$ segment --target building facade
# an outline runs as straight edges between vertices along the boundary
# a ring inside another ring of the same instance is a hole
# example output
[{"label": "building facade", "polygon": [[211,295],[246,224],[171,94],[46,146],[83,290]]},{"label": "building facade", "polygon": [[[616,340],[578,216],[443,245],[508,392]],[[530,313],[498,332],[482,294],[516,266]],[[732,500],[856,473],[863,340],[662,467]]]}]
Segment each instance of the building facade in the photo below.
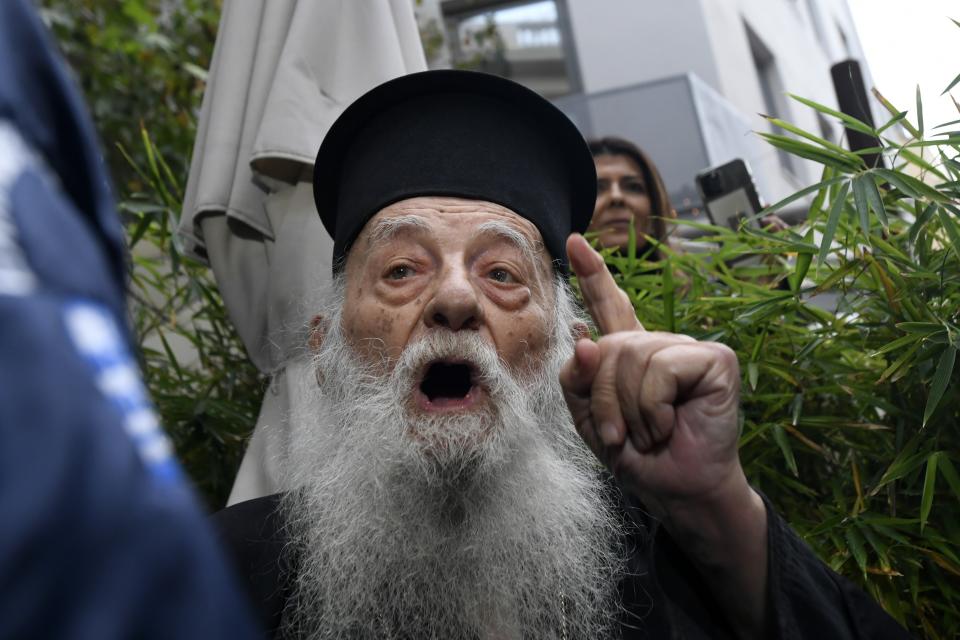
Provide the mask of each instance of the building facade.
[{"label": "building facade", "polygon": [[870,79],[847,0],[415,0],[428,58],[433,68],[453,66],[478,69],[510,77],[552,99],[576,121],[586,136],[621,135],[641,145],[660,167],[675,207],[682,213],[696,212],[700,204],[692,182],[696,172],[740,156],[750,163],[762,198],[771,203],[819,179],[818,167],[777,151],[751,132],[776,130],[760,114],[771,114],[836,142],[844,134],[840,127],[786,96],[787,91],[836,108],[837,102],[829,69],[834,63],[852,58],[860,63],[869,87]]}]

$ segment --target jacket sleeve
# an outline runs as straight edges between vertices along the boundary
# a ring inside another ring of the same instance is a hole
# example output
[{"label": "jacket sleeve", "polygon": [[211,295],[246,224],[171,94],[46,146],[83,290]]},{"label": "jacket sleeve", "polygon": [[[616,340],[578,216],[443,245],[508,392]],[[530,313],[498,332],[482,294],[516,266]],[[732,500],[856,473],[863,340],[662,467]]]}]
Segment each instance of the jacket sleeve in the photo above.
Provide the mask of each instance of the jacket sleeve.
[{"label": "jacket sleeve", "polygon": [[775,511],[770,503],[764,498],[768,514],[769,557],[768,596],[772,637],[788,640],[814,638],[832,638],[858,640],[892,640],[907,639],[912,637],[868,595],[855,585],[826,566]]},{"label": "jacket sleeve", "polygon": [[[825,565],[799,537],[764,497],[768,520],[768,628],[766,637],[779,640],[899,640],[912,637],[867,594]],[[672,637],[686,640],[734,637],[724,613],[701,579],[697,569],[665,529],[655,524],[651,564],[671,627]]]}]

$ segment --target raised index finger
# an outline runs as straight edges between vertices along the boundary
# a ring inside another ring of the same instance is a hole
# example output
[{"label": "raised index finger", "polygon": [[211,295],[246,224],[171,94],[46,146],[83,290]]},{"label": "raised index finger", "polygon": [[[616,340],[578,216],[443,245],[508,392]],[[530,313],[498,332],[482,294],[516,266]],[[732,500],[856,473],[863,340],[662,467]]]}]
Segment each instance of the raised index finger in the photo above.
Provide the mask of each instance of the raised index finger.
[{"label": "raised index finger", "polygon": [[621,331],[644,330],[642,324],[637,320],[634,309],[626,293],[617,286],[599,253],[594,250],[580,234],[571,234],[567,241],[567,252],[571,266],[577,277],[586,307],[601,333],[605,335]]}]

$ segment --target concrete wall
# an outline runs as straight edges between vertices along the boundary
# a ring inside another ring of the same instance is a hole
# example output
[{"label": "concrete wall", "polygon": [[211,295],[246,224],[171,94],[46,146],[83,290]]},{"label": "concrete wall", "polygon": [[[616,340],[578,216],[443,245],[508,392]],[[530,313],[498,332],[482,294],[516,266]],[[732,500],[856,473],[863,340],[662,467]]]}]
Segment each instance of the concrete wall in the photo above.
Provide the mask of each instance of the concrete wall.
[{"label": "concrete wall", "polygon": [[[815,112],[784,96],[787,91],[836,107],[836,100],[829,72],[831,64],[853,56],[860,61],[869,85],[870,76],[846,0],[556,0],[568,20],[573,42],[566,50],[574,53],[583,93],[593,94],[692,72],[737,108],[747,124],[742,134],[748,138],[752,131],[771,131],[769,124],[757,114],[771,111],[765,103],[747,32],[747,25],[771,55],[778,79],[773,93],[776,115],[819,135],[824,125]],[[750,143],[755,173],[762,174],[763,196],[770,203],[820,178],[817,166],[795,158],[789,170],[776,150],[754,136]],[[438,0],[425,0],[421,6],[432,6],[432,11],[439,13]],[[827,124],[836,140],[843,134],[839,126]],[[882,111],[874,105],[875,118],[883,120]]]},{"label": "concrete wall", "polygon": [[[789,92],[835,107],[836,100],[830,76],[830,65],[849,57],[838,27],[846,34],[850,54],[864,63],[856,31],[844,0],[701,0],[708,29],[712,54],[718,69],[720,92],[748,117],[753,128],[758,131],[771,131],[769,124],[755,114],[767,112],[746,33],[746,24],[771,52],[782,89],[777,97],[778,116],[818,135],[822,126],[814,111],[782,95]],[[797,160],[793,173],[784,170],[775,150],[767,145],[761,156],[761,166],[754,168],[770,176],[768,200],[776,200],[819,178],[818,169],[811,163]],[[839,137],[843,131],[831,124],[833,135]]]},{"label": "concrete wall", "polygon": [[[747,24],[772,55],[779,81],[774,90],[777,115],[819,135],[822,125],[814,112],[782,95],[788,91],[833,106],[837,105],[829,73],[830,65],[851,55],[864,63],[859,41],[845,0],[680,0],[657,2],[634,0],[567,0],[584,89],[590,93],[691,71],[720,93],[742,113],[753,131],[771,131],[769,124],[757,114],[769,112],[763,96],[747,34]],[[818,179],[815,165],[794,158],[792,170],[786,170],[775,148],[758,141],[754,146],[755,172],[764,174],[765,198],[772,202]],[[834,125],[832,135],[839,137],[842,132]]]},{"label": "concrete wall", "polygon": [[567,4],[584,91],[589,93],[691,72],[713,85],[719,80],[717,66],[711,55],[707,28],[701,7],[701,0],[559,0]]}]

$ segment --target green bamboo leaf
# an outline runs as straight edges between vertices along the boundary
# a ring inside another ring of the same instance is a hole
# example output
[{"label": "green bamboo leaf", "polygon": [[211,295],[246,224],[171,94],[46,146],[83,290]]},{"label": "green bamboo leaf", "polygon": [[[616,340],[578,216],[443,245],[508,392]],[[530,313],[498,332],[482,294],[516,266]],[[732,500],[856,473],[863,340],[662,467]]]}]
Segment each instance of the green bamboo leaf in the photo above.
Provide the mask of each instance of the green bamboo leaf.
[{"label": "green bamboo leaf", "polygon": [[796,460],[786,433],[782,426],[778,424],[773,424],[772,428],[775,441],[783,454],[785,461],[790,471],[795,477],[799,476]]},{"label": "green bamboo leaf", "polygon": [[944,325],[938,323],[924,322],[902,322],[895,325],[898,329],[908,333],[912,333],[928,335],[945,331]]},{"label": "green bamboo leaf", "polygon": [[845,529],[845,537],[848,543],[849,548],[858,566],[863,573],[866,574],[867,556],[861,535],[854,527],[850,526]]},{"label": "green bamboo leaf", "polygon": [[[901,111],[895,115],[877,130],[878,135],[892,126],[903,120],[908,114],[908,111]],[[876,148],[871,152],[876,153],[880,152],[884,149],[880,148]]]},{"label": "green bamboo leaf", "polygon": [[951,344],[942,354],[935,372],[932,379],[930,391],[928,395],[922,426],[925,427],[930,418],[936,409],[950,381],[953,372],[957,351],[957,347]]},{"label": "green bamboo leaf", "polygon": [[944,208],[940,208],[939,212],[939,218],[945,231],[946,231],[950,239],[949,245],[951,249],[958,258],[960,258],[960,228],[949,213]]},{"label": "green bamboo leaf", "polygon": [[938,465],[941,474],[945,479],[953,492],[958,502],[960,502],[960,476],[957,472],[950,459],[947,455],[943,455],[940,459]]},{"label": "green bamboo leaf", "polygon": [[766,336],[766,332],[762,332],[755,338],[750,358],[750,362],[754,362],[758,361],[759,356],[760,352],[765,340]]},{"label": "green bamboo leaf", "polygon": [[913,177],[901,172],[882,168],[877,168],[872,170],[884,179],[892,184],[908,196],[915,198],[926,198],[935,202],[944,203],[950,202],[948,198],[932,187],[921,181]]},{"label": "green bamboo leaf", "polygon": [[824,338],[819,337],[812,340],[800,350],[792,361],[792,365],[801,361],[805,358],[824,342]]},{"label": "green bamboo leaf", "polygon": [[135,229],[130,235],[127,246],[132,250],[142,238],[153,221],[151,215],[142,215]]},{"label": "green bamboo leaf", "polygon": [[811,141],[831,151],[847,158],[856,163],[862,163],[863,161],[861,157],[846,149],[836,144],[812,134],[788,122],[772,116],[764,115],[765,118],[774,125],[801,137]]},{"label": "green bamboo leaf", "polygon": [[926,461],[926,453],[917,453],[912,455],[899,455],[884,473],[881,479],[870,492],[869,495],[875,495],[878,491],[891,482],[905,476],[914,471]]},{"label": "green bamboo leaf", "polygon": [[755,391],[757,385],[759,373],[758,363],[754,362],[750,362],[746,365],[749,385],[751,390]]},{"label": "green bamboo leaf", "polygon": [[863,536],[875,552],[882,566],[889,567],[889,545],[885,544],[874,532],[871,528],[867,526],[862,520],[858,519],[853,522],[858,530]]},{"label": "green bamboo leaf", "polygon": [[878,385],[889,378],[893,379],[894,375],[901,371],[904,366],[916,353],[922,345],[922,341],[917,341],[914,345],[894,361],[887,369],[883,371],[877,382]]},{"label": "green bamboo leaf", "polygon": [[937,471],[937,464],[941,456],[941,452],[935,452],[928,457],[921,501],[920,520],[920,526],[921,534],[924,530],[927,522],[933,505],[933,500],[935,492],[935,486]]},{"label": "green bamboo leaf", "polygon": [[940,95],[945,95],[955,86],[960,82],[960,75],[958,75],[949,84]]},{"label": "green bamboo leaf", "polygon": [[662,272],[663,282],[663,299],[664,317],[668,331],[676,333],[675,291],[673,276],[673,267],[671,259],[667,259]]},{"label": "green bamboo leaf", "polygon": [[917,118],[918,124],[917,128],[919,133],[918,137],[922,138],[924,130],[924,126],[923,111],[920,87],[921,86],[917,85],[916,90],[916,98]]},{"label": "green bamboo leaf", "polygon": [[[925,160],[922,156],[915,153],[905,146],[898,148],[900,156],[906,159],[913,164],[935,175],[943,180],[947,180],[947,178],[936,166]],[[940,189],[942,186],[938,186]]]},{"label": "green bamboo leaf", "polygon": [[797,426],[802,410],[804,397],[802,393],[797,393],[794,397],[791,403],[790,411],[791,417],[791,426]]},{"label": "green bamboo leaf", "polygon": [[866,174],[862,174],[855,177],[853,180],[854,202],[860,223],[861,228],[865,241],[869,243],[870,233],[869,204],[867,199]]},{"label": "green bamboo leaf", "polygon": [[[773,213],[794,202],[816,191],[825,189],[833,185],[847,180],[847,176],[836,176],[804,188],[772,205],[765,208],[759,213],[762,215]],[[691,226],[695,228],[706,228],[703,230],[710,230],[714,229],[722,231],[730,231],[710,225],[704,225],[701,223],[689,223],[685,221],[677,221],[677,224]]]},{"label": "green bamboo leaf", "polygon": [[867,199],[871,209],[872,209],[885,229],[889,228],[889,222],[879,189],[872,175],[868,173],[863,178]]},{"label": "green bamboo leaf", "polygon": [[922,338],[912,334],[911,335],[907,335],[890,342],[878,350],[870,354],[871,359],[879,356],[922,339]]},{"label": "green bamboo leaf", "polygon": [[954,126],[960,124],[960,119],[956,119],[958,120],[955,120],[940,124],[932,128],[937,129],[938,129],[950,126]]},{"label": "green bamboo leaf", "polygon": [[877,133],[874,129],[865,123],[853,117],[806,98],[801,97],[794,94],[788,93],[788,96],[797,101],[820,112],[837,118],[843,122],[847,128],[863,133],[872,137],[876,137]]},{"label": "green bamboo leaf", "polygon": [[[872,93],[880,103],[888,112],[892,116],[896,116],[900,111],[874,87]],[[919,140],[922,137],[917,129],[907,120],[903,120],[902,123],[904,128],[915,138]]]},{"label": "green bamboo leaf", "polygon": [[924,228],[937,210],[937,203],[929,203],[917,218],[911,227],[909,233],[909,240],[911,245],[917,244],[916,243],[920,230]]},{"label": "green bamboo leaf", "polygon": [[790,274],[789,283],[791,290],[795,294],[800,292],[800,289],[812,263],[813,258],[813,254],[808,252],[804,252],[797,255],[795,270]]},{"label": "green bamboo leaf", "polygon": [[840,268],[835,270],[816,287],[812,293],[815,295],[831,290],[840,280],[844,278],[852,271],[859,267],[866,268],[860,260],[851,260],[843,264]]},{"label": "green bamboo leaf", "polygon": [[810,226],[804,238],[805,243],[809,245],[813,251],[802,251],[797,254],[795,267],[793,271],[789,276],[789,282],[790,288],[793,293],[798,294],[811,265],[814,253],[817,248],[814,244],[814,227]]},{"label": "green bamboo leaf", "polygon": [[846,199],[850,183],[845,181],[841,186],[839,192],[834,199],[828,217],[828,221],[822,237],[820,251],[818,257],[818,265],[823,264],[830,249]]},{"label": "green bamboo leaf", "polygon": [[118,203],[118,208],[125,212],[141,214],[144,213],[158,213],[166,211],[167,206],[153,203],[130,201],[122,201]]},{"label": "green bamboo leaf", "polygon": [[758,135],[774,146],[794,155],[849,172],[855,172],[863,168],[862,159],[858,158],[859,162],[855,162],[847,157],[813,145],[808,144],[787,136],[761,132]]},{"label": "green bamboo leaf", "polygon": [[628,227],[628,250],[627,254],[628,258],[628,270],[631,274],[636,271],[637,249],[637,239],[636,230],[633,217],[631,217]]},{"label": "green bamboo leaf", "polygon": [[167,358],[176,373],[178,378],[182,381],[183,379],[183,372],[177,359],[166,337],[164,332],[158,330],[157,334],[160,340]]}]

